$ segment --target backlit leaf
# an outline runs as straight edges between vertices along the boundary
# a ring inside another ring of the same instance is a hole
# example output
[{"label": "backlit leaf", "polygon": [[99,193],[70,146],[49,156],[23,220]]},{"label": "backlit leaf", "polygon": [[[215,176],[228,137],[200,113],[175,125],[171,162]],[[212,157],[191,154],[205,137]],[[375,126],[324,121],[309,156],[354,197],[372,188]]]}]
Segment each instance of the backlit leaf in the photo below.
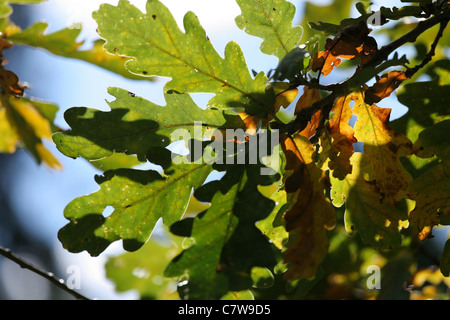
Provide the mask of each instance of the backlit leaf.
[{"label": "backlit leaf", "polygon": [[[180,164],[166,172],[165,177],[153,170],[146,171],[130,169],[120,169],[105,172],[104,176],[97,176],[96,180],[101,189],[89,195],[77,198],[70,202],[65,209],[64,214],[70,222],[59,231],[58,236],[66,249],[72,252],[88,251],[92,256],[97,256],[112,242],[122,239],[124,248],[130,251],[138,250],[148,239],[157,222],[161,217],[166,225],[170,225],[181,218],[186,208],[192,189],[201,185],[212,170],[210,165],[202,164]],[[108,206],[114,207],[114,211],[106,217],[102,214]]]},{"label": "backlit leaf", "polygon": [[[295,109],[294,114],[298,114],[300,111],[305,109],[309,107],[314,103],[322,99],[321,97],[320,90],[315,88],[309,88],[308,86],[304,86],[303,93],[300,97],[296,105]],[[311,118],[311,119],[306,126],[299,134],[309,139],[316,133],[316,130],[322,118],[322,111],[318,110]]]},{"label": "backlit leaf", "polygon": [[96,65],[131,79],[144,79],[143,75],[137,76],[127,71],[124,66],[126,58],[115,53],[111,54],[107,53],[103,48],[104,40],[98,40],[94,42],[92,48],[85,50],[80,49],[84,42],[77,41],[81,31],[81,28],[66,28],[53,33],[47,34],[46,31],[48,24],[43,22],[38,22],[22,31],[8,35],[7,40],[12,41],[17,44],[23,44],[35,47],[43,48],[56,55],[82,60]]},{"label": "backlit leaf", "polygon": [[109,53],[116,53],[132,58],[127,61],[126,66],[131,73],[171,77],[170,81],[166,83],[165,90],[174,90],[178,92],[205,92],[217,94],[209,101],[209,107],[220,108],[237,108],[244,109],[249,114],[264,118],[273,111],[274,95],[272,90],[266,91],[266,77],[262,72],[252,79],[241,50],[235,42],[229,42],[225,49],[225,58],[221,57],[214,49],[194,13],[188,12],[184,18],[184,34],[178,27],[171,13],[162,3],[156,0],[151,0],[147,2],[145,14],[132,5],[126,0],[120,0],[117,7],[102,3],[99,10],[92,14],[98,24],[99,34],[107,40],[104,47]]},{"label": "backlit leaf", "polygon": [[327,166],[332,172],[333,176],[337,177],[342,179],[346,175],[351,172],[352,168],[349,160],[354,150],[353,143],[357,142],[355,137],[353,128],[350,126],[349,121],[352,116],[352,111],[350,105],[351,100],[351,95],[340,97],[335,101],[331,111],[334,115],[327,125],[327,134],[322,137],[322,147],[324,151],[322,155],[328,158]]},{"label": "backlit leaf", "polygon": [[326,231],[333,229],[336,223],[336,218],[333,207],[325,195],[325,190],[328,186],[328,179],[324,172],[315,165],[314,158],[314,149],[310,142],[304,137],[297,135],[293,138],[285,137],[282,141],[283,150],[286,156],[286,172],[290,173],[285,182],[285,189],[290,205],[284,216],[287,231],[289,232],[290,240],[284,255],[285,262],[289,264],[289,268],[285,275],[285,279],[306,279],[315,275],[318,267],[328,253],[329,242]]},{"label": "backlit leaf", "polygon": [[408,79],[403,71],[392,71],[385,74],[381,77],[377,77],[377,82],[368,89],[365,93],[365,102],[370,105],[377,103],[383,99],[387,97],[404,81]]},{"label": "backlit leaf", "polygon": [[172,134],[177,135],[177,129],[186,129],[182,133],[188,133],[190,137],[173,137],[177,139],[190,138],[195,136],[199,141],[207,129],[219,128],[223,126],[229,128],[243,128],[244,124],[237,115],[230,115],[218,110],[203,110],[197,107],[189,95],[185,94],[169,93],[165,94],[167,105],[162,107],[152,103],[125,90],[117,88],[110,88],[108,92],[117,99],[108,103],[112,110],[107,112],[80,107],[67,110],[65,114],[65,119],[72,129],[67,133],[54,134],[53,139],[59,150],[67,156],[75,158],[79,156],[92,160],[99,159],[117,152],[121,152],[129,154],[136,154],[140,159],[144,159],[148,151],[153,147],[166,147],[171,143]]},{"label": "backlit leaf", "polygon": [[[170,277],[177,276],[181,276],[187,273],[186,283],[182,282],[180,295],[182,298],[197,299],[202,298],[213,299],[217,299],[224,295],[228,290],[228,281],[225,275],[218,270],[221,258],[223,247],[232,234],[238,222],[237,217],[233,215],[233,211],[236,201],[237,192],[239,191],[239,185],[232,186],[224,195],[221,191],[217,192],[211,200],[211,207],[204,213],[194,218],[192,229],[192,235],[195,240],[195,244],[184,251],[171,262],[165,271],[165,275]],[[195,263],[200,260],[202,263]]]},{"label": "backlit leaf", "polygon": [[50,167],[58,170],[62,167],[59,162],[44,145],[44,140],[50,140],[53,132],[52,123],[56,106],[46,103],[24,98],[20,98],[10,97],[9,99],[3,98],[0,107],[0,121],[4,121],[4,127],[1,129],[5,135],[1,136],[1,151],[10,153],[14,152],[20,143],[34,156],[38,163],[44,163]]},{"label": "backlit leaf", "polygon": [[400,133],[404,134],[412,141],[416,141],[420,132],[424,129],[431,126],[436,123],[450,118],[450,97],[448,93],[450,89],[450,85],[441,85],[433,81],[428,81],[424,82],[417,82],[407,83],[398,89],[397,97],[400,103],[408,107],[408,112],[398,119],[392,121],[391,127]]},{"label": "backlit leaf", "polygon": [[284,0],[236,0],[242,11],[242,13],[235,20],[238,27],[251,35],[259,37],[263,39],[260,49],[264,53],[276,56],[280,61],[297,46],[302,36],[302,27],[298,26],[292,26],[296,8],[291,2]]},{"label": "backlit leaf", "polygon": [[406,170],[400,161],[400,157],[409,155],[411,154],[412,142],[406,137],[390,128],[388,123],[391,109],[377,107],[366,104],[362,93],[356,92],[351,96],[355,103],[353,107],[353,114],[359,117],[354,125],[355,137],[358,141],[364,143],[364,151],[367,156],[372,161],[372,169],[369,174],[369,180],[374,181],[379,191],[383,196],[383,200],[395,204],[405,196],[405,192],[409,185],[412,179],[411,175]]},{"label": "backlit leaf", "polygon": [[352,234],[357,230],[363,242],[368,244],[376,248],[390,248],[400,245],[402,240],[400,232],[400,229],[407,226],[407,215],[382,199],[380,192],[375,183],[366,180],[367,173],[371,170],[371,160],[370,156],[360,153],[354,153],[350,159],[353,169],[351,173],[345,176],[342,180],[337,178],[331,177],[331,198],[334,205],[340,208],[345,202],[345,226],[348,233]]},{"label": "backlit leaf", "polygon": [[9,16],[12,12],[13,11],[10,5],[8,4],[37,4],[45,1],[47,0],[0,0],[0,18],[4,18]]},{"label": "backlit leaf", "polygon": [[177,253],[181,245],[180,240],[170,236],[167,232],[163,233],[164,240],[155,239],[151,238],[138,252],[127,252],[117,256],[109,257],[105,265],[105,269],[107,278],[115,283],[115,291],[122,292],[136,290],[142,299],[171,300],[180,299],[175,289],[176,285],[175,280],[164,277],[163,273],[165,268],[169,262]]},{"label": "backlit leaf", "polygon": [[[207,201],[211,203],[208,209],[194,218],[185,219],[172,226],[171,231],[180,235],[189,236],[194,239],[193,245],[185,250],[171,262],[165,272],[166,276],[180,276],[187,281],[179,290],[181,297],[187,299],[216,299],[222,297],[228,290],[237,291],[233,284],[236,278],[251,286],[251,270],[254,266],[267,267],[273,267],[275,263],[270,245],[268,241],[255,226],[256,221],[268,217],[274,206],[273,201],[265,197],[258,191],[257,183],[265,185],[274,182],[270,176],[260,176],[260,165],[236,165],[227,168],[226,174],[221,180],[209,182],[203,186],[194,193],[201,202]],[[246,285],[241,285],[240,290],[244,289]],[[202,260],[200,264],[194,262]]]},{"label": "backlit leaf", "polygon": [[347,26],[340,30],[333,39],[327,39],[325,46],[325,50],[317,53],[313,58],[311,65],[313,71],[320,71],[325,77],[332,71],[334,67],[339,66],[342,58],[351,60],[357,58],[361,58],[361,66],[368,62],[377,50],[377,44],[374,38],[368,36],[371,30],[367,28],[366,22],[360,22]]},{"label": "backlit leaf", "polygon": [[433,227],[439,224],[440,220],[445,218],[449,213],[445,211],[450,207],[450,196],[448,191],[450,190],[450,146],[448,139],[450,124],[450,120],[445,120],[422,131],[414,145],[414,150],[419,157],[427,158],[436,155],[440,161],[437,165],[433,166],[425,171],[419,176],[412,181],[410,188],[410,197],[416,201],[416,205],[414,209],[410,214],[410,222],[418,225],[419,231],[419,238],[423,240],[431,234]]}]

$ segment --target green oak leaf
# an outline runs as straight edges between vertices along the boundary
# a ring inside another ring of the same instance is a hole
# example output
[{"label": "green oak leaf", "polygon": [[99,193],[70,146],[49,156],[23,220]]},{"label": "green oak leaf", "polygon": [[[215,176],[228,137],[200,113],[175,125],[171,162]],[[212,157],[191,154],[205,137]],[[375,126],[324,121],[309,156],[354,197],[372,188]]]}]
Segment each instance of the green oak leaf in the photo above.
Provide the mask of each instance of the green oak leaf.
[{"label": "green oak leaf", "polygon": [[179,235],[191,237],[193,241],[193,245],[185,250],[169,264],[165,272],[166,276],[180,276],[187,281],[181,281],[183,285],[179,291],[182,298],[195,299],[219,299],[229,291],[240,291],[248,289],[252,286],[251,271],[254,266],[273,268],[276,262],[268,239],[255,226],[256,221],[266,218],[274,208],[274,202],[258,192],[257,184],[267,185],[273,183],[274,176],[259,176],[260,165],[233,165],[227,167],[226,173],[220,181],[213,181],[206,184],[193,194],[201,201],[210,202],[210,206],[207,210],[193,218],[185,219],[171,226],[171,231]]},{"label": "green oak leaf", "polygon": [[188,130],[192,137],[199,131],[200,136],[208,129],[225,127],[230,128],[246,128],[239,116],[229,114],[220,110],[204,110],[196,106],[189,94],[166,93],[165,98],[167,102],[167,106],[159,106],[121,88],[109,88],[108,92],[117,99],[108,103],[112,111],[103,111],[81,107],[67,109],[65,113],[65,119],[72,129],[66,133],[58,133],[53,136],[53,140],[60,151],[67,156],[75,158],[79,156],[89,160],[101,159],[116,152],[138,155],[141,160],[148,156],[147,152],[153,147],[167,147],[171,142],[172,134],[176,135],[176,129]]},{"label": "green oak leaf", "polygon": [[416,152],[416,156],[423,158],[429,158],[434,156],[434,155],[441,159],[443,165],[446,172],[450,175],[450,142],[448,138],[450,134],[450,120],[444,120],[422,131],[419,135],[413,147]]},{"label": "green oak leaf", "polygon": [[426,128],[431,126],[438,122],[450,118],[449,114],[450,110],[450,98],[448,94],[450,89],[450,85],[439,85],[437,82],[431,81],[421,82],[408,83],[398,89],[397,97],[400,103],[408,107],[408,112],[399,118],[389,123],[391,127],[400,133],[404,134],[412,141],[416,141],[420,132]]},{"label": "green oak leaf", "polygon": [[[408,111],[401,117],[390,122],[389,125],[396,131],[405,135],[412,141],[416,141],[423,130],[439,122],[450,118],[449,111],[450,100],[448,93],[450,89],[450,85],[446,84],[442,85],[435,81],[429,81],[425,82],[420,82],[408,83],[398,89],[397,95],[399,102],[408,107]],[[415,177],[421,174],[428,168],[434,164],[437,158],[422,158],[413,156],[401,159],[405,168]]]},{"label": "green oak leaf", "polygon": [[419,238],[424,239],[430,235],[433,227],[441,223],[448,218],[448,210],[450,206],[450,145],[448,137],[450,134],[450,120],[444,120],[422,131],[419,136],[413,147],[418,157],[423,158],[430,158],[435,156],[439,159],[436,164],[425,170],[411,182],[409,193],[410,197],[416,201],[415,207],[410,214],[410,221],[418,225],[419,231]]},{"label": "green oak leaf", "polygon": [[291,2],[284,0],[236,0],[242,11],[242,14],[236,17],[235,21],[238,27],[251,35],[259,37],[263,39],[260,49],[264,53],[275,56],[280,60],[298,45],[303,33],[302,26],[292,26],[296,8]]},{"label": "green oak leaf", "polygon": [[273,106],[275,98],[272,89],[266,89],[267,78],[262,72],[252,78],[240,48],[235,42],[229,42],[225,49],[225,58],[221,57],[213,47],[194,13],[188,12],[184,18],[184,24],[185,34],[180,30],[169,10],[160,2],[156,0],[148,0],[145,15],[127,0],[120,0],[117,6],[102,4],[99,10],[93,13],[93,17],[97,21],[99,33],[106,41],[104,48],[111,53],[116,53],[131,58],[126,62],[126,66],[130,72],[140,75],[150,75],[170,77],[170,81],[166,83],[165,90],[174,90],[178,92],[203,92],[216,94],[209,102],[210,108],[234,108],[245,109],[247,113],[264,118],[274,110]]},{"label": "green oak leaf", "polygon": [[[79,252],[86,250],[93,256],[99,255],[111,243],[122,238],[124,248],[129,251],[137,250],[147,241],[153,230],[157,221],[161,218],[166,225],[170,225],[181,218],[187,206],[191,193],[192,188],[197,188],[203,183],[212,170],[211,166],[204,164],[180,164],[165,171],[165,177],[153,170],[146,171],[131,169],[122,169],[106,171],[103,176],[97,176],[96,180],[101,189],[91,194],[74,199],[65,208],[64,215],[70,222],[59,231],[58,236],[64,247],[71,252]],[[114,211],[106,217],[102,214],[108,206],[114,207]],[[167,149],[160,148],[162,152]]]},{"label": "green oak leaf", "polygon": [[251,290],[243,290],[245,291],[231,292],[232,291],[229,292],[220,299],[222,300],[254,300],[255,298]]},{"label": "green oak leaf", "polygon": [[382,199],[379,191],[374,182],[370,182],[365,180],[370,162],[362,153],[354,153],[350,159],[353,168],[352,173],[347,175],[342,181],[332,176],[330,178],[332,187],[331,192],[331,197],[333,204],[337,207],[341,207],[345,202],[345,227],[348,233],[352,234],[356,231],[358,231],[363,242],[375,248],[388,248],[399,246],[402,241],[400,229],[406,226],[407,215]]},{"label": "green oak leaf", "polygon": [[217,270],[220,263],[223,247],[232,234],[238,223],[238,218],[233,215],[233,211],[240,185],[236,184],[224,193],[217,191],[212,199],[210,208],[205,212],[196,216],[193,220],[191,234],[195,240],[193,245],[185,250],[170,263],[167,267],[164,274],[167,277],[183,276],[187,273],[187,280],[180,282],[179,292],[182,299],[218,299],[228,292],[228,281],[225,275]]}]

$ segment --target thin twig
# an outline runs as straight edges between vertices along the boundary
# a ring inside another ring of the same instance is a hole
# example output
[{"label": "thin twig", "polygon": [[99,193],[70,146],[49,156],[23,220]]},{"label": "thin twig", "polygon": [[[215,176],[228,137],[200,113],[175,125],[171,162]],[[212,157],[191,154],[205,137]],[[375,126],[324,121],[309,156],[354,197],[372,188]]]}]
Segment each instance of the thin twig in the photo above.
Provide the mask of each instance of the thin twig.
[{"label": "thin twig", "polygon": [[447,20],[445,20],[440,23],[440,27],[438,32],[432,45],[430,50],[426,55],[423,61],[418,65],[417,65],[413,68],[407,70],[405,74],[408,78],[410,78],[419,70],[432,60],[432,58],[435,54],[435,51],[439,41],[443,34],[443,32],[447,25],[449,21],[448,17]]},{"label": "thin twig", "polygon": [[22,268],[27,269],[33,272],[46,279],[55,285],[73,296],[78,299],[83,300],[88,300],[90,299],[81,294],[69,288],[65,285],[63,280],[55,277],[52,273],[44,271],[32,265],[16,255],[12,253],[10,249],[6,248],[0,246],[0,254],[6,258],[18,264]]}]

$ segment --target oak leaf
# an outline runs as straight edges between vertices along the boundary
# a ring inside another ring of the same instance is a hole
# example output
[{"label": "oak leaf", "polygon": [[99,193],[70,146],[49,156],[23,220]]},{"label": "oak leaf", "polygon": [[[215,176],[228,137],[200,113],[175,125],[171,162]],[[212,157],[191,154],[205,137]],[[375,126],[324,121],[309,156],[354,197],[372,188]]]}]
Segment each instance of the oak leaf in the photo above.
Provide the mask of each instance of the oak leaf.
[{"label": "oak leaf", "polygon": [[444,120],[422,131],[419,136],[418,140],[414,143],[413,150],[418,157],[425,158],[430,158],[435,156],[439,159],[439,163],[433,166],[414,179],[411,183],[409,191],[409,196],[416,201],[415,207],[410,214],[410,221],[418,226],[419,232],[419,239],[423,240],[431,235],[433,227],[440,223],[444,223],[443,220],[449,216],[450,202],[450,198],[448,190],[450,190],[450,146],[448,141],[448,137],[450,133],[450,120]]},{"label": "oak leaf", "polygon": [[350,105],[351,100],[351,95],[347,95],[336,99],[331,111],[333,115],[332,119],[327,123],[326,130],[326,135],[322,139],[322,148],[326,151],[322,153],[329,158],[327,165],[332,172],[333,176],[337,177],[341,179],[351,172],[352,168],[349,160],[354,150],[353,143],[358,142],[354,135],[354,131],[349,122],[352,116],[352,111]]},{"label": "oak leaf", "polygon": [[367,26],[365,22],[360,21],[359,23],[347,26],[341,29],[332,40],[330,37],[326,40],[325,49],[326,50],[318,52],[314,55],[311,67],[314,72],[320,70],[323,75],[326,76],[332,71],[335,66],[339,66],[342,59],[352,60],[357,58],[361,58],[361,66],[367,63],[377,51],[377,44],[374,38],[368,36],[371,30]]},{"label": "oak leaf", "polygon": [[387,97],[404,81],[408,79],[404,71],[392,71],[387,73],[380,77],[377,76],[377,82],[372,86],[365,92],[365,102],[370,105],[377,103],[383,99]]},{"label": "oak leaf", "polygon": [[336,223],[336,219],[333,207],[324,193],[329,186],[329,181],[324,171],[318,168],[314,161],[315,150],[311,143],[304,137],[297,134],[292,138],[283,136],[281,144],[286,157],[286,173],[290,174],[285,181],[285,189],[290,206],[284,216],[285,224],[290,237],[290,243],[284,254],[285,262],[291,264],[285,275],[285,279],[305,279],[315,275],[318,267],[328,253],[329,242],[326,231],[333,229]]},{"label": "oak leaf", "polygon": [[383,196],[383,201],[387,201],[393,204],[398,203],[405,195],[412,178],[408,171],[405,169],[400,161],[400,157],[410,155],[412,148],[412,142],[405,136],[397,132],[389,127],[389,120],[391,109],[368,105],[364,101],[364,97],[362,92],[354,92],[351,99],[356,102],[353,107],[353,112],[358,118],[354,126],[355,138],[360,142],[364,143],[364,153],[371,159],[372,167],[369,180],[375,182],[380,191]]},{"label": "oak leaf", "polygon": [[400,230],[407,226],[407,215],[386,201],[382,201],[382,196],[375,182],[366,180],[367,175],[370,170],[372,165],[372,161],[371,157],[365,154],[356,152],[351,156],[350,161],[353,168],[352,172],[341,179],[330,177],[332,187],[331,190],[331,198],[334,206],[341,207],[345,202],[345,211],[344,218],[346,231],[350,234],[358,232],[363,242],[375,248],[391,248],[400,245],[402,240]]},{"label": "oak leaf", "polygon": [[[294,114],[298,114],[300,111],[309,107],[314,103],[322,99],[319,89],[313,88],[307,87],[309,86],[304,86],[303,94],[302,95],[297,102]],[[316,130],[322,118],[322,112],[323,111],[319,110],[312,115],[311,119],[306,126],[299,134],[309,139],[316,133]]]}]

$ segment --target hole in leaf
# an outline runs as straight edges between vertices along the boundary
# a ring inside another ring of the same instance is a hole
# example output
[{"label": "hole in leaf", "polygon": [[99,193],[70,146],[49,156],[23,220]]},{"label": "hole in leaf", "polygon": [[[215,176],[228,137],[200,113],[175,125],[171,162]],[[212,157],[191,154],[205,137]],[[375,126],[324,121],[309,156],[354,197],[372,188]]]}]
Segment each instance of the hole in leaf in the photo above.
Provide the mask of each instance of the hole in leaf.
[{"label": "hole in leaf", "polygon": [[106,206],[102,213],[102,214],[105,218],[109,216],[113,213],[114,209],[114,207],[109,205],[107,206]]}]

